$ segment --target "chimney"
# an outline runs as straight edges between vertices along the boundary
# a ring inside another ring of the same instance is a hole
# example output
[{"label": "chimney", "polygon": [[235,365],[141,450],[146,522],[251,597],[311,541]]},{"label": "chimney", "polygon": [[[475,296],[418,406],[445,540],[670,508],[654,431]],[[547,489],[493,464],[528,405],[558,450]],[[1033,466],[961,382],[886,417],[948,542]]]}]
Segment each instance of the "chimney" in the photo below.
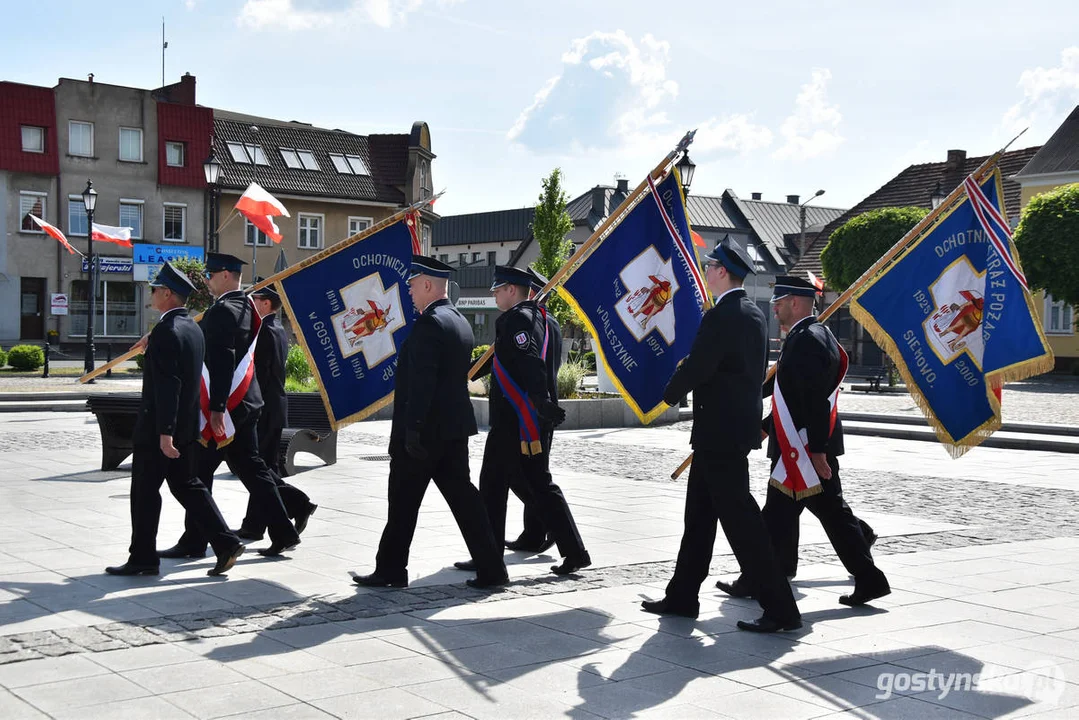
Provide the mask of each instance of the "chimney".
[{"label": "chimney", "polygon": [[762,193],[760,192],[752,192],[751,195],[751,199],[754,200],[758,200],[756,201],[762,200]]},{"label": "chimney", "polygon": [[946,170],[952,171],[957,170],[961,170],[965,162],[967,155],[965,150],[959,149],[952,149],[947,152]]},{"label": "chimney", "polygon": [[628,195],[628,178],[618,178],[616,182],[617,187],[617,191],[624,195]]},{"label": "chimney", "polygon": [[604,187],[600,186],[595,186],[591,192],[591,200],[592,212],[601,218],[606,217],[606,192]]},{"label": "chimney", "polygon": [[787,203],[791,204],[798,205],[800,201],[800,196],[796,194],[794,195],[787,195],[786,198]]}]

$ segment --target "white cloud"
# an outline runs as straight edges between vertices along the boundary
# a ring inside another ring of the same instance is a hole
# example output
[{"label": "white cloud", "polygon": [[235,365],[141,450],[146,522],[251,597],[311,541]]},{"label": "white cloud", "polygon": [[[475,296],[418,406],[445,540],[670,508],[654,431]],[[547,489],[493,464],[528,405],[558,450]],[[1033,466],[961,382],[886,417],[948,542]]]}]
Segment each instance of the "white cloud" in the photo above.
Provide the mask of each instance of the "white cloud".
[{"label": "white cloud", "polygon": [[189,11],[194,10],[196,6],[196,0],[185,0],[185,8]]},{"label": "white cloud", "polygon": [[829,104],[827,96],[827,85],[832,75],[828,69],[813,69],[811,82],[803,85],[796,99],[794,112],[784,120],[779,131],[785,143],[772,154],[775,159],[803,160],[826,155],[835,151],[845,139],[836,131],[842,119],[838,106]]},{"label": "white cloud", "polygon": [[[404,21],[409,14],[420,8],[424,0],[347,0],[333,8],[333,4],[316,0],[246,0],[237,19],[238,24],[256,30],[271,30],[304,31],[333,26],[346,26],[368,23],[385,28]],[[436,0],[440,7],[454,4],[461,0]]]},{"label": "white cloud", "polygon": [[718,118],[712,118],[699,125],[692,149],[699,152],[722,151],[731,151],[743,154],[771,145],[773,138],[773,132],[765,126],[753,124],[751,115],[735,114]]},{"label": "white cloud", "polygon": [[1079,98],[1079,47],[1074,46],[1062,50],[1060,66],[1050,68],[1038,68],[1023,70],[1017,83],[1023,93],[1023,99],[1008,110],[1002,119],[1002,125],[1010,132],[1017,132],[1025,128],[1058,118],[1060,114],[1070,111]]}]

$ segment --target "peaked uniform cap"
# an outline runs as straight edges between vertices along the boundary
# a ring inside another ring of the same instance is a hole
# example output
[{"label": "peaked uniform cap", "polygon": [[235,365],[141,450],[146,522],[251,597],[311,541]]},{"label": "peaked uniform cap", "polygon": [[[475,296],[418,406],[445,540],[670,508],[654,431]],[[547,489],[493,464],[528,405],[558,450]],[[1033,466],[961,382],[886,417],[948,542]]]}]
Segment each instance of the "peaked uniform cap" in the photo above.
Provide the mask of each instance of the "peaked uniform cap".
[{"label": "peaked uniform cap", "polygon": [[494,290],[504,285],[510,284],[529,288],[533,286],[534,278],[525,270],[513,266],[503,265],[496,265],[495,269],[493,282],[490,290]]},{"label": "peaked uniform cap", "polygon": [[152,287],[163,287],[167,288],[186,299],[192,293],[196,290],[195,286],[190,280],[185,273],[179,270],[167,261],[161,268],[153,281],[148,284]]},{"label": "peaked uniform cap", "polygon": [[426,275],[437,278],[448,278],[453,270],[451,266],[434,258],[421,255],[413,255],[408,280],[421,275]]},{"label": "peaked uniform cap", "polygon": [[727,235],[710,253],[704,256],[719,263],[734,275],[743,279],[748,274],[756,274],[753,268],[753,261],[745,251]]},{"label": "peaked uniform cap", "polygon": [[242,272],[242,268],[246,263],[242,260],[232,255],[221,253],[207,253],[206,258],[205,267],[208,272],[215,272],[224,270],[234,272]]},{"label": "peaked uniform cap", "polygon": [[[252,292],[251,297],[270,299],[276,304],[281,302],[279,293],[274,289],[273,285],[268,285]],[[261,276],[256,278],[256,283],[264,281]]]},{"label": "peaked uniform cap", "polygon": [[777,276],[774,286],[771,301],[775,301],[784,297],[791,295],[813,297],[820,291],[806,279],[793,276]]},{"label": "peaked uniform cap", "polygon": [[526,272],[531,278],[530,286],[533,291],[538,292],[542,290],[547,284],[549,280],[530,266],[526,270]]}]

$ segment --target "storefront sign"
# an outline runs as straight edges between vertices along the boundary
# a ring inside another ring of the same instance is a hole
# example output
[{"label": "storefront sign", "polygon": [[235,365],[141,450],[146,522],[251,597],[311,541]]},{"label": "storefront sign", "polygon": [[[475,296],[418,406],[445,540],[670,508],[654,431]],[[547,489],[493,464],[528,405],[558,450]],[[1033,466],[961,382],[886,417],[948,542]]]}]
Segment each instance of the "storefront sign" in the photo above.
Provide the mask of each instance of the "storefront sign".
[{"label": "storefront sign", "polygon": [[134,244],[133,249],[133,259],[134,263],[133,278],[136,281],[150,282],[155,276],[164,262],[185,258],[203,261],[204,253],[202,246]]},{"label": "storefront sign", "polygon": [[460,297],[455,304],[458,310],[497,310],[497,305],[494,298],[490,296],[484,297]]},{"label": "storefront sign", "polygon": [[[96,259],[99,273],[130,273],[133,269],[133,265],[132,258],[122,257],[117,257],[97,256]],[[88,272],[88,260],[85,256],[82,260],[82,273]]]},{"label": "storefront sign", "polygon": [[55,316],[64,315],[68,315],[69,302],[67,293],[53,293],[51,296],[51,314]]}]

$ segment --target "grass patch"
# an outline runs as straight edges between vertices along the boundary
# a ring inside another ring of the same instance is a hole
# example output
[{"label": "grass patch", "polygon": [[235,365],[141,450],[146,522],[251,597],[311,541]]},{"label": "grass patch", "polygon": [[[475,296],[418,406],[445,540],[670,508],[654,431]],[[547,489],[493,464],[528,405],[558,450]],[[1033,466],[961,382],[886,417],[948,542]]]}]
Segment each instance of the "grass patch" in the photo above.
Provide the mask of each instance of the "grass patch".
[{"label": "grass patch", "polygon": [[286,392],[318,392],[318,384],[314,378],[310,377],[305,380],[301,381],[293,377],[286,377],[285,384],[285,388]]}]

